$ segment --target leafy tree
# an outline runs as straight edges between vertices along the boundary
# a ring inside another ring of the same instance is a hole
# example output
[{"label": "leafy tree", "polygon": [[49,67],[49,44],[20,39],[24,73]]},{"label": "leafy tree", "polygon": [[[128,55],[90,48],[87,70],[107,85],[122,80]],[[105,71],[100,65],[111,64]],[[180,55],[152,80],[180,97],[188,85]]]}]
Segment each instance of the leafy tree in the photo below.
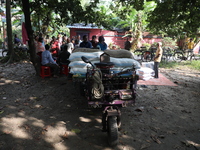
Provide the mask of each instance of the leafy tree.
[{"label": "leafy tree", "polygon": [[[132,50],[136,50],[139,43],[139,42],[143,40],[142,38],[142,34],[145,28],[145,31],[148,24],[147,19],[147,14],[155,9],[156,5],[156,3],[152,1],[148,2],[144,1],[144,3],[141,8],[137,10],[134,6],[130,6],[128,3],[129,8],[128,8],[124,6],[120,6],[120,8],[117,8],[121,11],[115,11],[120,17],[121,21],[117,24],[123,27],[125,29],[129,29],[129,30],[124,37],[125,37],[129,36],[134,38],[133,42],[132,43]],[[126,12],[126,15],[120,13],[122,12]],[[121,2],[122,4],[124,3],[122,2]]]},{"label": "leafy tree", "polygon": [[165,0],[159,1],[161,0],[156,0],[157,4],[157,6],[155,10],[149,15],[148,21],[150,22],[149,27],[151,29],[155,31],[156,32],[163,31],[169,35],[179,35],[185,32],[190,36],[195,35],[197,32],[199,27],[200,27],[199,23],[198,18],[200,18],[200,1],[198,0],[183,0],[179,1],[171,0]]},{"label": "leafy tree", "polygon": [[11,4],[10,6],[11,0],[7,0],[6,5],[6,20],[7,30],[7,34],[8,48],[10,51],[9,50],[10,55],[9,59],[7,63],[13,62],[13,57],[14,57],[13,55],[14,53],[12,41],[13,41],[12,34],[12,29],[11,14]]},{"label": "leafy tree", "polygon": [[[56,31],[58,26],[62,26],[63,22],[65,24],[74,23],[85,22],[85,24],[92,22],[98,17],[98,15],[94,13],[93,8],[97,7],[98,0],[96,0],[88,5],[83,9],[79,0],[72,0],[74,1],[66,0],[29,0],[24,0],[20,1],[16,1],[18,5],[21,5],[24,13],[25,17],[26,28],[28,33],[29,39],[29,45],[31,60],[36,70],[36,73],[39,74],[39,66],[38,62],[36,58],[35,47],[33,39],[33,33],[32,26],[34,26],[38,25],[39,30],[40,28],[40,22],[42,22],[42,29],[44,33],[48,28],[50,26],[55,29]],[[33,20],[30,19],[33,18]]]}]

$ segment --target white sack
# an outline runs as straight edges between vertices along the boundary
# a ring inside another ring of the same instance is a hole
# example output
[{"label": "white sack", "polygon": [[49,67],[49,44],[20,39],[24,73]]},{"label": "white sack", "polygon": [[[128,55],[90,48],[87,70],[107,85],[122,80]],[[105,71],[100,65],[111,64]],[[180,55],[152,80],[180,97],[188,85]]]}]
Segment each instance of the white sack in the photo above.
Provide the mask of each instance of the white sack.
[{"label": "white sack", "polygon": [[[83,61],[72,61],[71,63],[70,61],[69,67],[74,68],[87,68],[88,66],[91,67],[91,64],[87,63],[86,63]],[[99,61],[91,61],[92,64],[97,63],[99,63]]]},{"label": "white sack", "polygon": [[154,73],[154,70],[150,68],[144,67],[139,68],[141,69],[137,69],[137,72],[141,75],[146,74],[150,74]]},{"label": "white sack", "polygon": [[73,74],[86,74],[87,70],[87,68],[70,68],[70,73]]},{"label": "white sack", "polygon": [[140,68],[140,63],[137,61],[133,59],[129,58],[118,58],[110,57],[110,62],[112,62],[116,65],[113,66],[118,67],[132,67],[133,65],[137,68]]},{"label": "white sack", "polygon": [[78,52],[72,53],[69,58],[69,61],[72,61],[70,62],[75,61],[82,61],[81,57],[84,56],[90,60],[91,61],[93,61],[98,60],[96,61],[100,60],[100,55],[104,52],[101,51],[99,52],[90,52],[92,53]]}]

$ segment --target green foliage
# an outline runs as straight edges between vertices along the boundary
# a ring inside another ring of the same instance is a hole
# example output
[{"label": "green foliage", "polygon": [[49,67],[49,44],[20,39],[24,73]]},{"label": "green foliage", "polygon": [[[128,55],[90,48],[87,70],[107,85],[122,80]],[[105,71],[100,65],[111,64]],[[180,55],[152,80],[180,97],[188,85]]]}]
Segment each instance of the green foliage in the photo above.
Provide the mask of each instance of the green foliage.
[{"label": "green foliage", "polygon": [[176,0],[167,0],[163,1],[157,1],[157,6],[155,10],[151,13],[150,12],[148,20],[150,23],[148,27],[158,33],[158,32],[162,30],[163,31],[169,35],[174,35],[176,36],[181,34],[185,32],[190,36],[196,34],[199,27],[199,23],[198,19],[200,16],[199,10],[200,6],[199,2],[195,0],[184,0],[180,1]]},{"label": "green foliage", "polygon": [[200,71],[200,60],[196,60],[198,61],[194,60],[192,61],[188,61],[186,65],[193,69],[198,70]]},{"label": "green foliage", "polygon": [[174,47],[177,46],[176,40],[173,39],[169,37],[164,37],[162,40],[163,47],[169,48],[168,47],[172,48],[176,48]]},{"label": "green foliage", "polygon": [[[149,2],[143,1],[145,2],[141,1],[140,0],[140,4],[142,7],[141,6],[139,10],[136,6],[135,8],[136,3],[135,5],[130,5],[125,2],[120,1],[119,5],[120,4],[122,4],[123,5],[116,8],[112,8],[113,12],[119,17],[121,21],[117,24],[119,27],[131,29],[133,31],[137,30],[138,26],[138,23],[142,25],[141,26],[142,30],[146,28],[149,22],[147,22],[147,18],[148,14],[149,13],[155,9],[156,5],[157,4],[153,1],[147,1]],[[116,3],[117,7],[118,5],[118,3]]]},{"label": "green foliage", "polygon": [[151,46],[152,45],[148,43],[144,43],[141,45],[146,47],[146,49],[149,49]]}]

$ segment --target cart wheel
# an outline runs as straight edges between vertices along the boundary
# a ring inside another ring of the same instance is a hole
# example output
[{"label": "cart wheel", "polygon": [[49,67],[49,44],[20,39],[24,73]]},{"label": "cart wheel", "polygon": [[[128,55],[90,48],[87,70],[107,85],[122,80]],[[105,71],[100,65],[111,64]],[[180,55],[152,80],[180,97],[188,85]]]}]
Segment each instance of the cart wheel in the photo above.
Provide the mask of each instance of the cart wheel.
[{"label": "cart wheel", "polygon": [[107,128],[108,138],[108,142],[110,146],[114,146],[117,145],[118,141],[118,128],[116,116],[109,116],[107,122]]}]

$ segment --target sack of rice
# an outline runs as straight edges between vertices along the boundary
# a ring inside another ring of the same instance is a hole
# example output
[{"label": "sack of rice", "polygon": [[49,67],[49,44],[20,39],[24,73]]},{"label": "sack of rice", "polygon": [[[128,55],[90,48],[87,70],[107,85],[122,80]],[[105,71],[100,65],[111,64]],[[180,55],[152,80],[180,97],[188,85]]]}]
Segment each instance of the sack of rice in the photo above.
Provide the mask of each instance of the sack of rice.
[{"label": "sack of rice", "polygon": [[118,58],[110,57],[110,61],[114,63],[115,65],[113,66],[118,67],[132,67],[134,65],[136,69],[140,68],[140,63],[137,61],[133,59],[129,58]]},{"label": "sack of rice", "polygon": [[100,49],[96,49],[86,48],[77,48],[73,50],[72,53],[79,52],[89,52],[87,53],[92,52],[97,52],[102,51]]},{"label": "sack of rice", "polygon": [[154,70],[150,68],[144,67],[139,68],[141,69],[137,69],[137,70],[140,75],[149,74],[153,74],[154,72]]},{"label": "sack of rice", "polygon": [[127,50],[122,49],[118,50],[106,50],[103,52],[107,54],[111,56],[109,57],[122,58],[132,58],[133,59],[134,58],[131,52]]},{"label": "sack of rice", "polygon": [[87,72],[87,68],[71,68],[70,71],[71,74],[86,74]]},{"label": "sack of rice", "polygon": [[69,58],[69,61],[72,61],[70,62],[75,61],[82,61],[81,57],[84,56],[90,60],[91,61],[95,61],[96,59],[96,61],[100,60],[100,55],[104,52],[100,51],[98,52],[93,52],[89,53],[81,52],[72,53]]},{"label": "sack of rice", "polygon": [[[83,61],[72,61],[71,63],[70,61],[69,67],[72,68],[84,68],[91,67],[91,64],[87,63],[86,63]],[[92,64],[97,63],[99,63],[99,61],[91,61]]]}]

